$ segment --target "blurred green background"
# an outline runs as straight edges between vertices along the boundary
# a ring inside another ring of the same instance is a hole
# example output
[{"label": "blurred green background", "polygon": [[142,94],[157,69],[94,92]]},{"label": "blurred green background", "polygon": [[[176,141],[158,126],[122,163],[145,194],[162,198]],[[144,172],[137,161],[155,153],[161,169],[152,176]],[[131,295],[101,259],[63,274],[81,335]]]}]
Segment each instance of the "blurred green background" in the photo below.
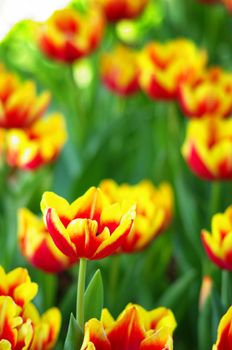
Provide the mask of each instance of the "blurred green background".
[{"label": "blurred green background", "polygon": [[[34,280],[40,283],[40,291],[37,303],[41,310],[55,303],[61,308],[64,320],[64,336],[70,312],[75,309],[75,269],[60,275],[58,281],[52,276],[47,276],[28,266],[19,253],[14,256],[16,228],[16,219],[15,214],[18,207],[26,205],[35,212],[40,213],[39,204],[43,191],[52,190],[70,200],[75,199],[92,185],[98,185],[102,179],[111,178],[120,183],[125,182],[133,184],[145,178],[151,179],[156,185],[165,180],[172,184],[175,192],[175,212],[173,222],[169,230],[158,238],[146,251],[135,254],[109,258],[102,261],[89,263],[88,280],[98,266],[102,270],[105,292],[105,304],[116,317],[128,302],[136,302],[149,309],[161,305],[171,307],[177,319],[178,325],[174,338],[174,347],[179,350],[210,350],[215,339],[217,322],[221,314],[220,299],[218,295],[220,283],[220,272],[208,260],[203,250],[200,240],[200,231],[202,227],[210,228],[211,215],[216,210],[222,211],[231,203],[232,189],[231,183],[221,183],[221,196],[216,208],[211,208],[212,184],[198,179],[189,171],[182,158],[180,149],[185,133],[186,121],[175,103],[154,102],[141,92],[130,97],[120,97],[107,90],[101,83],[99,72],[99,58],[102,52],[109,51],[119,42],[123,42],[138,50],[151,40],[162,41],[182,37],[193,40],[198,46],[206,49],[209,55],[209,65],[218,65],[230,71],[232,67],[232,18],[224,7],[219,5],[211,6],[204,5],[196,0],[151,0],[145,12],[138,20],[121,22],[115,26],[108,25],[100,49],[94,54],[83,60],[77,61],[72,67],[49,60],[42,55],[34,40],[34,28],[30,20],[21,21],[14,26],[0,44],[0,60],[11,70],[20,74],[21,78],[36,80],[40,90],[47,89],[52,92],[53,100],[50,110],[61,111],[65,116],[69,133],[69,139],[61,155],[54,165],[47,166],[34,173],[19,173],[16,182],[11,181],[6,188],[2,172],[0,230],[9,232],[7,244],[1,234],[1,244],[8,247],[6,256],[2,257],[2,262],[8,269],[20,264],[29,268]],[[199,293],[202,277],[207,273],[214,277],[215,288],[210,300],[206,304],[203,310],[198,311]],[[79,6],[79,1],[72,1],[71,6]],[[49,282],[51,287],[48,297],[46,287]]]}]

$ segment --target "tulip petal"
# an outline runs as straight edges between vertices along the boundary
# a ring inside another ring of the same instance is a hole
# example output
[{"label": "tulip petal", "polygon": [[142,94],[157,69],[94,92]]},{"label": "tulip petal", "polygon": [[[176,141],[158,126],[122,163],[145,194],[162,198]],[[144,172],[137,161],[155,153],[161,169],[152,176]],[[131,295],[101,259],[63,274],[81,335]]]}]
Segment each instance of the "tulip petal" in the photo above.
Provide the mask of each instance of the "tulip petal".
[{"label": "tulip petal", "polygon": [[100,350],[111,350],[111,346],[109,340],[108,340],[102,323],[96,319],[92,319],[86,323],[85,328],[85,335],[83,343],[81,350],[93,349]]},{"label": "tulip petal", "polygon": [[85,257],[89,259],[92,257],[101,242],[101,235],[97,235],[98,229],[98,225],[96,221],[87,219],[74,219],[69,225],[67,229],[69,235],[72,242],[76,248],[76,253],[78,257]]},{"label": "tulip petal", "polygon": [[211,260],[221,268],[223,269],[225,268],[225,264],[221,256],[221,253],[219,248],[217,244],[213,239],[209,232],[205,230],[202,230],[201,236],[202,242],[206,251],[207,254]]},{"label": "tulip petal", "polygon": [[75,246],[71,241],[67,231],[59,218],[59,217],[55,209],[50,208],[44,213],[45,217],[47,228],[56,246],[60,249],[62,253],[72,258],[76,258],[76,250]]},{"label": "tulip petal", "polygon": [[95,220],[98,222],[100,221],[100,217],[103,207],[108,204],[108,202],[102,191],[99,188],[91,187],[83,196],[79,197],[76,201],[71,204],[71,211],[72,209],[73,218],[78,218]]},{"label": "tulip petal", "polygon": [[222,318],[219,324],[217,337],[217,341],[213,348],[213,350],[227,350],[231,349],[232,339],[232,307],[230,307],[226,313]]},{"label": "tulip petal", "polygon": [[140,343],[144,339],[145,335],[145,331],[140,322],[139,316],[136,307],[132,305],[132,306],[126,309],[119,317],[115,323],[112,328],[107,331],[107,336],[113,349],[116,350],[123,350],[134,349],[139,350]]},{"label": "tulip petal", "polygon": [[109,255],[116,251],[120,246],[129,233],[131,229],[133,224],[133,220],[132,218],[128,218],[128,219],[123,220],[113,233],[112,233],[108,239],[104,240],[98,248],[93,257],[91,258],[95,260],[104,258]]},{"label": "tulip petal", "polygon": [[169,329],[164,327],[163,327],[146,339],[141,343],[140,350],[172,350],[173,348],[173,343],[172,339],[169,334]]},{"label": "tulip petal", "polygon": [[36,295],[38,291],[38,285],[35,283],[23,283],[16,287],[13,294],[13,296],[15,301],[18,305],[23,307],[25,303],[26,303],[32,300]]},{"label": "tulip petal", "polygon": [[69,222],[72,218],[70,216],[70,206],[68,202],[63,198],[59,196],[52,192],[45,192],[42,197],[41,204],[40,202],[41,207],[41,211],[44,213],[48,208],[53,208],[56,210],[57,214],[59,217],[64,226],[66,227]]}]

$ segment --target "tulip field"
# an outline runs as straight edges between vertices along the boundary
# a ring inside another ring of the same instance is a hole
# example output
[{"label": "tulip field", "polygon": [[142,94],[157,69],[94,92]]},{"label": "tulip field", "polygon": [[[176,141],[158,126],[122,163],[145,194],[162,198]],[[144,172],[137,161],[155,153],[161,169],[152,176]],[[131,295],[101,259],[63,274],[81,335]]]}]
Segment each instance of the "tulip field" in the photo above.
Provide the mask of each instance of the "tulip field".
[{"label": "tulip field", "polygon": [[232,244],[232,0],[70,0],[67,4],[60,8],[54,0],[54,8],[43,21],[26,17],[12,25],[2,37],[0,45],[0,350],[232,350]]}]

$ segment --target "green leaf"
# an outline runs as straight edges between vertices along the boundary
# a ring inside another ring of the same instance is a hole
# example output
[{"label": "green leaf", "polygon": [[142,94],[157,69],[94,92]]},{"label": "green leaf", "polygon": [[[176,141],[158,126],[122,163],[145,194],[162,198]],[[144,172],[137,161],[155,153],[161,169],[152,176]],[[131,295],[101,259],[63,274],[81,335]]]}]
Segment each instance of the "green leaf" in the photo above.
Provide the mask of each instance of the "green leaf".
[{"label": "green leaf", "polygon": [[214,339],[212,340],[214,341],[216,340],[217,330],[219,322],[223,314],[225,313],[225,309],[220,297],[216,289],[217,288],[213,288],[211,296],[212,315],[212,334]]},{"label": "green leaf", "polygon": [[70,350],[75,349],[79,350],[81,347],[83,340],[83,332],[78,324],[78,323],[74,317],[73,314],[71,314],[69,324],[68,330],[63,350]]},{"label": "green leaf", "polygon": [[171,308],[173,308],[180,303],[180,300],[182,300],[186,298],[186,294],[188,291],[191,284],[196,276],[196,274],[194,270],[190,270],[172,284],[159,300],[159,305],[165,306]]},{"label": "green leaf", "polygon": [[210,323],[212,315],[212,311],[211,307],[210,298],[208,298],[205,303],[203,307],[199,312],[198,323],[197,322],[198,328],[198,346],[199,350],[210,350],[212,347],[212,341],[211,337],[212,331],[210,326]]},{"label": "green leaf", "polygon": [[101,313],[103,306],[103,297],[104,293],[103,288],[103,284],[100,270],[97,270],[90,282],[85,293],[84,302],[85,300],[85,312],[84,310],[85,318],[85,322],[92,318],[96,318],[99,319],[101,315]]},{"label": "green leaf", "polygon": [[77,288],[76,284],[74,284],[70,286],[70,288],[66,291],[65,296],[66,297],[63,297],[60,304],[59,303],[59,308],[63,317],[63,319],[65,319],[67,320],[72,311],[75,310],[76,296],[77,293],[76,288]]}]

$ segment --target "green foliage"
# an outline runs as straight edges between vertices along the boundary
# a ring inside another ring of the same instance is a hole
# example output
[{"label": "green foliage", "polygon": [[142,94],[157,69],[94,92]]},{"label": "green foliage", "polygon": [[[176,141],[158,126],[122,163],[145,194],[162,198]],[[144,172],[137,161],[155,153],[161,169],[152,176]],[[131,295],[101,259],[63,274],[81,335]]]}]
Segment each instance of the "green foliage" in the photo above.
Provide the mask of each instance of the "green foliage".
[{"label": "green foliage", "polygon": [[64,346],[63,350],[69,350],[76,349],[80,349],[83,339],[83,332],[79,326],[78,323],[74,317],[73,314],[71,314],[69,324],[69,326],[66,339],[65,340]]},{"label": "green foliage", "polygon": [[[99,70],[100,54],[104,51],[108,51],[122,39],[119,28],[107,27],[103,43],[98,51],[86,59],[93,78],[86,87],[79,87],[77,78],[79,65],[70,66],[47,59],[40,51],[35,42],[33,25],[32,21],[23,21],[15,25],[0,45],[0,59],[12,70],[19,73],[22,78],[36,80],[40,90],[47,89],[52,92],[53,99],[50,111],[58,110],[65,115],[69,135],[69,139],[62,153],[54,166],[47,166],[35,173],[12,173],[7,167],[0,167],[0,245],[5,248],[1,253],[0,261],[7,268],[14,267],[19,264],[27,266],[17,250],[16,243],[17,229],[16,214],[19,207],[26,206],[38,213],[41,194],[46,190],[52,190],[64,196],[70,201],[76,198],[92,185],[98,185],[103,178],[112,178],[119,182],[135,183],[145,178],[152,180],[155,184],[165,180],[171,182],[175,193],[175,217],[168,233],[164,233],[146,250],[138,254],[119,256],[115,266],[114,257],[100,261],[90,263],[89,274],[100,268],[93,277],[85,293],[85,320],[94,317],[99,318],[103,305],[103,281],[105,288],[105,304],[116,317],[128,302],[135,302],[149,308],[162,305],[173,309],[178,321],[178,325],[175,348],[179,350],[209,350],[213,344],[219,319],[225,310],[220,297],[220,272],[209,262],[202,248],[199,231],[204,227],[209,228],[211,215],[215,208],[210,207],[212,189],[210,184],[196,178],[187,168],[183,161],[180,150],[186,127],[186,122],[180,111],[173,105],[151,100],[141,92],[128,98],[119,97],[106,90],[101,83]],[[232,69],[232,38],[231,33],[232,19],[223,6],[208,6],[201,4],[196,0],[150,0],[150,5],[143,15],[132,24],[135,35],[128,39],[130,46],[140,49],[143,45],[152,40],[165,41],[179,37],[187,37],[209,52],[209,64],[222,66],[227,69]],[[73,271],[68,272],[68,283],[63,287],[60,282],[62,276],[57,276],[57,284],[33,270],[33,278],[41,285],[38,303],[41,309],[46,308],[43,302],[48,282],[52,289],[47,291],[48,305],[58,304],[63,314],[62,343],[66,330],[70,313],[75,307],[76,283]],[[78,349],[84,336],[72,314],[71,316],[64,350]],[[212,274],[216,282],[212,294],[205,304],[202,310],[198,312],[199,293],[202,277],[207,273]],[[221,197],[216,210],[223,211],[231,202],[232,190],[231,183],[220,183]],[[71,6],[83,8],[83,1],[72,1]],[[224,294],[228,304],[228,283]]]}]

